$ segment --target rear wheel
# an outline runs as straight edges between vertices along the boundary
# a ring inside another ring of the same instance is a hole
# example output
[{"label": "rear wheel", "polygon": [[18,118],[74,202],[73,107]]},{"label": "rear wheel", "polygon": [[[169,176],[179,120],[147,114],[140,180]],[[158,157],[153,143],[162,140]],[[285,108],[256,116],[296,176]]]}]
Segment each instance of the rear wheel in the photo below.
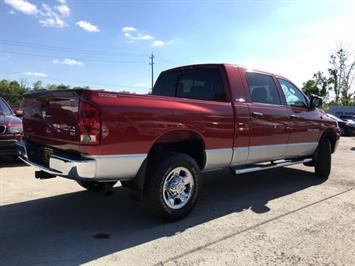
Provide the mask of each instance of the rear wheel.
[{"label": "rear wheel", "polygon": [[331,168],[331,146],[330,142],[328,138],[323,138],[320,142],[314,157],[315,173],[315,175],[323,178],[327,178],[330,174]]},{"label": "rear wheel", "polygon": [[185,154],[177,153],[165,153],[156,158],[152,159],[154,160],[148,168],[148,174],[145,187],[145,194],[147,198],[150,206],[162,216],[171,220],[177,220],[186,216],[191,212],[197,201],[200,185],[200,178],[199,167],[193,158]]},{"label": "rear wheel", "polygon": [[78,183],[78,184],[87,190],[93,192],[98,192],[105,191],[107,187],[110,188],[111,188],[117,183],[115,182],[105,182],[89,181],[85,181],[81,180],[76,182]]}]

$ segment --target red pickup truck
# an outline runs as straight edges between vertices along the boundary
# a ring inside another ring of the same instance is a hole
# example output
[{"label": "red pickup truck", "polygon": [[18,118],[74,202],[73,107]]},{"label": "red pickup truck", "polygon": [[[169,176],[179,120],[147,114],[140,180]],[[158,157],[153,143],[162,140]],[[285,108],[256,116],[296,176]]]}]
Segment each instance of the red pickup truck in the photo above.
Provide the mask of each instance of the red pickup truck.
[{"label": "red pickup truck", "polygon": [[248,70],[235,65],[221,64],[206,64],[180,67],[161,72],[150,95],[138,95],[89,90],[77,90],[34,92],[26,95],[24,102],[24,141],[20,143],[18,148],[20,156],[27,163],[37,167],[36,178],[46,178],[60,176],[76,180],[80,185],[89,190],[102,190],[111,186],[117,181],[137,192],[161,214],[169,218],[178,219],[187,215],[196,203],[200,188],[200,172],[228,168],[238,174],[301,163],[315,167],[315,175],[327,179],[331,168],[331,155],[336,149],[339,139],[339,130],[336,122],[316,108],[322,103],[318,97],[309,98],[289,80],[283,77],[265,72]]}]

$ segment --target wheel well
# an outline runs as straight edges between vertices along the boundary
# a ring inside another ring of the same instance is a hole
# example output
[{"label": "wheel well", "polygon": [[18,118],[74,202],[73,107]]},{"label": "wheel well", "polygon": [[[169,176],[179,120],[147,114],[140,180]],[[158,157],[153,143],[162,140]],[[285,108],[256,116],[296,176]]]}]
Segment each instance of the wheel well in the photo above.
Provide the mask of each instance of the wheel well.
[{"label": "wheel well", "polygon": [[327,128],[321,137],[320,140],[325,138],[329,139],[329,140],[331,144],[331,149],[332,153],[334,152],[336,143],[336,134],[333,130],[328,128],[328,130]]},{"label": "wheel well", "polygon": [[200,135],[192,131],[187,131],[183,130],[181,131],[177,131],[169,132],[161,136],[154,144],[148,154],[148,159],[158,153],[169,151],[184,153],[192,157],[196,162],[199,166],[201,170],[204,168],[206,159],[204,149],[205,151],[205,146],[203,141]]}]

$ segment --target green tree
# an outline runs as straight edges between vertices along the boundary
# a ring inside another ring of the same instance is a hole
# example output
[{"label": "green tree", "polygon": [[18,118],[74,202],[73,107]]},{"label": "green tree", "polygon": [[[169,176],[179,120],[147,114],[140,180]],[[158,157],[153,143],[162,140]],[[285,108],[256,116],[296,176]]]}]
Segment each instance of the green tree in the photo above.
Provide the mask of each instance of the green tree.
[{"label": "green tree", "polygon": [[10,105],[15,106],[19,106],[22,100],[23,94],[27,93],[30,89],[22,82],[20,83],[16,81],[2,80],[0,82],[0,96],[4,98]]},{"label": "green tree", "polygon": [[[24,80],[20,80],[20,82],[16,81],[4,80],[0,80],[0,96],[2,97],[13,106],[16,107],[20,106],[24,94],[31,91],[46,90],[67,90],[72,88],[68,85],[60,84],[59,85],[53,84],[48,84],[44,86],[41,81],[37,81],[32,84],[32,86],[28,86]],[[86,86],[84,87],[76,87],[73,89],[90,89]]]},{"label": "green tree", "polygon": [[49,84],[44,88],[47,90],[66,90],[71,88],[69,87],[71,86],[62,84],[58,85],[54,84]]},{"label": "green tree", "polygon": [[307,82],[303,83],[303,90],[307,96],[315,95],[324,98],[328,96],[328,81],[327,77],[324,76],[323,72],[319,71],[313,75],[312,79],[308,80]]},{"label": "green tree", "polygon": [[44,89],[42,83],[42,81],[37,81],[33,83],[32,89],[36,91],[37,90],[39,90]]},{"label": "green tree", "polygon": [[330,57],[330,67],[328,70],[329,76],[328,80],[329,88],[334,92],[335,98],[336,103],[348,104],[352,101],[352,97],[355,93],[351,91],[355,76],[355,57],[347,50],[340,45],[336,53],[332,54]]}]

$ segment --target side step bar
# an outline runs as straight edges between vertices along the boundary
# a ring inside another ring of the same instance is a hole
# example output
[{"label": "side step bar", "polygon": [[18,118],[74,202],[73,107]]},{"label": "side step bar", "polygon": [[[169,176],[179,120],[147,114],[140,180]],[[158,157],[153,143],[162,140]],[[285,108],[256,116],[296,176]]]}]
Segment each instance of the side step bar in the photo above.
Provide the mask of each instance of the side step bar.
[{"label": "side step bar", "polygon": [[272,162],[270,164],[264,165],[253,165],[241,167],[233,168],[233,172],[234,170],[236,174],[242,174],[246,173],[253,172],[270,169],[282,167],[291,165],[303,163],[307,163],[312,161],[312,158],[305,158],[307,159],[295,160],[284,160],[278,163]]}]

